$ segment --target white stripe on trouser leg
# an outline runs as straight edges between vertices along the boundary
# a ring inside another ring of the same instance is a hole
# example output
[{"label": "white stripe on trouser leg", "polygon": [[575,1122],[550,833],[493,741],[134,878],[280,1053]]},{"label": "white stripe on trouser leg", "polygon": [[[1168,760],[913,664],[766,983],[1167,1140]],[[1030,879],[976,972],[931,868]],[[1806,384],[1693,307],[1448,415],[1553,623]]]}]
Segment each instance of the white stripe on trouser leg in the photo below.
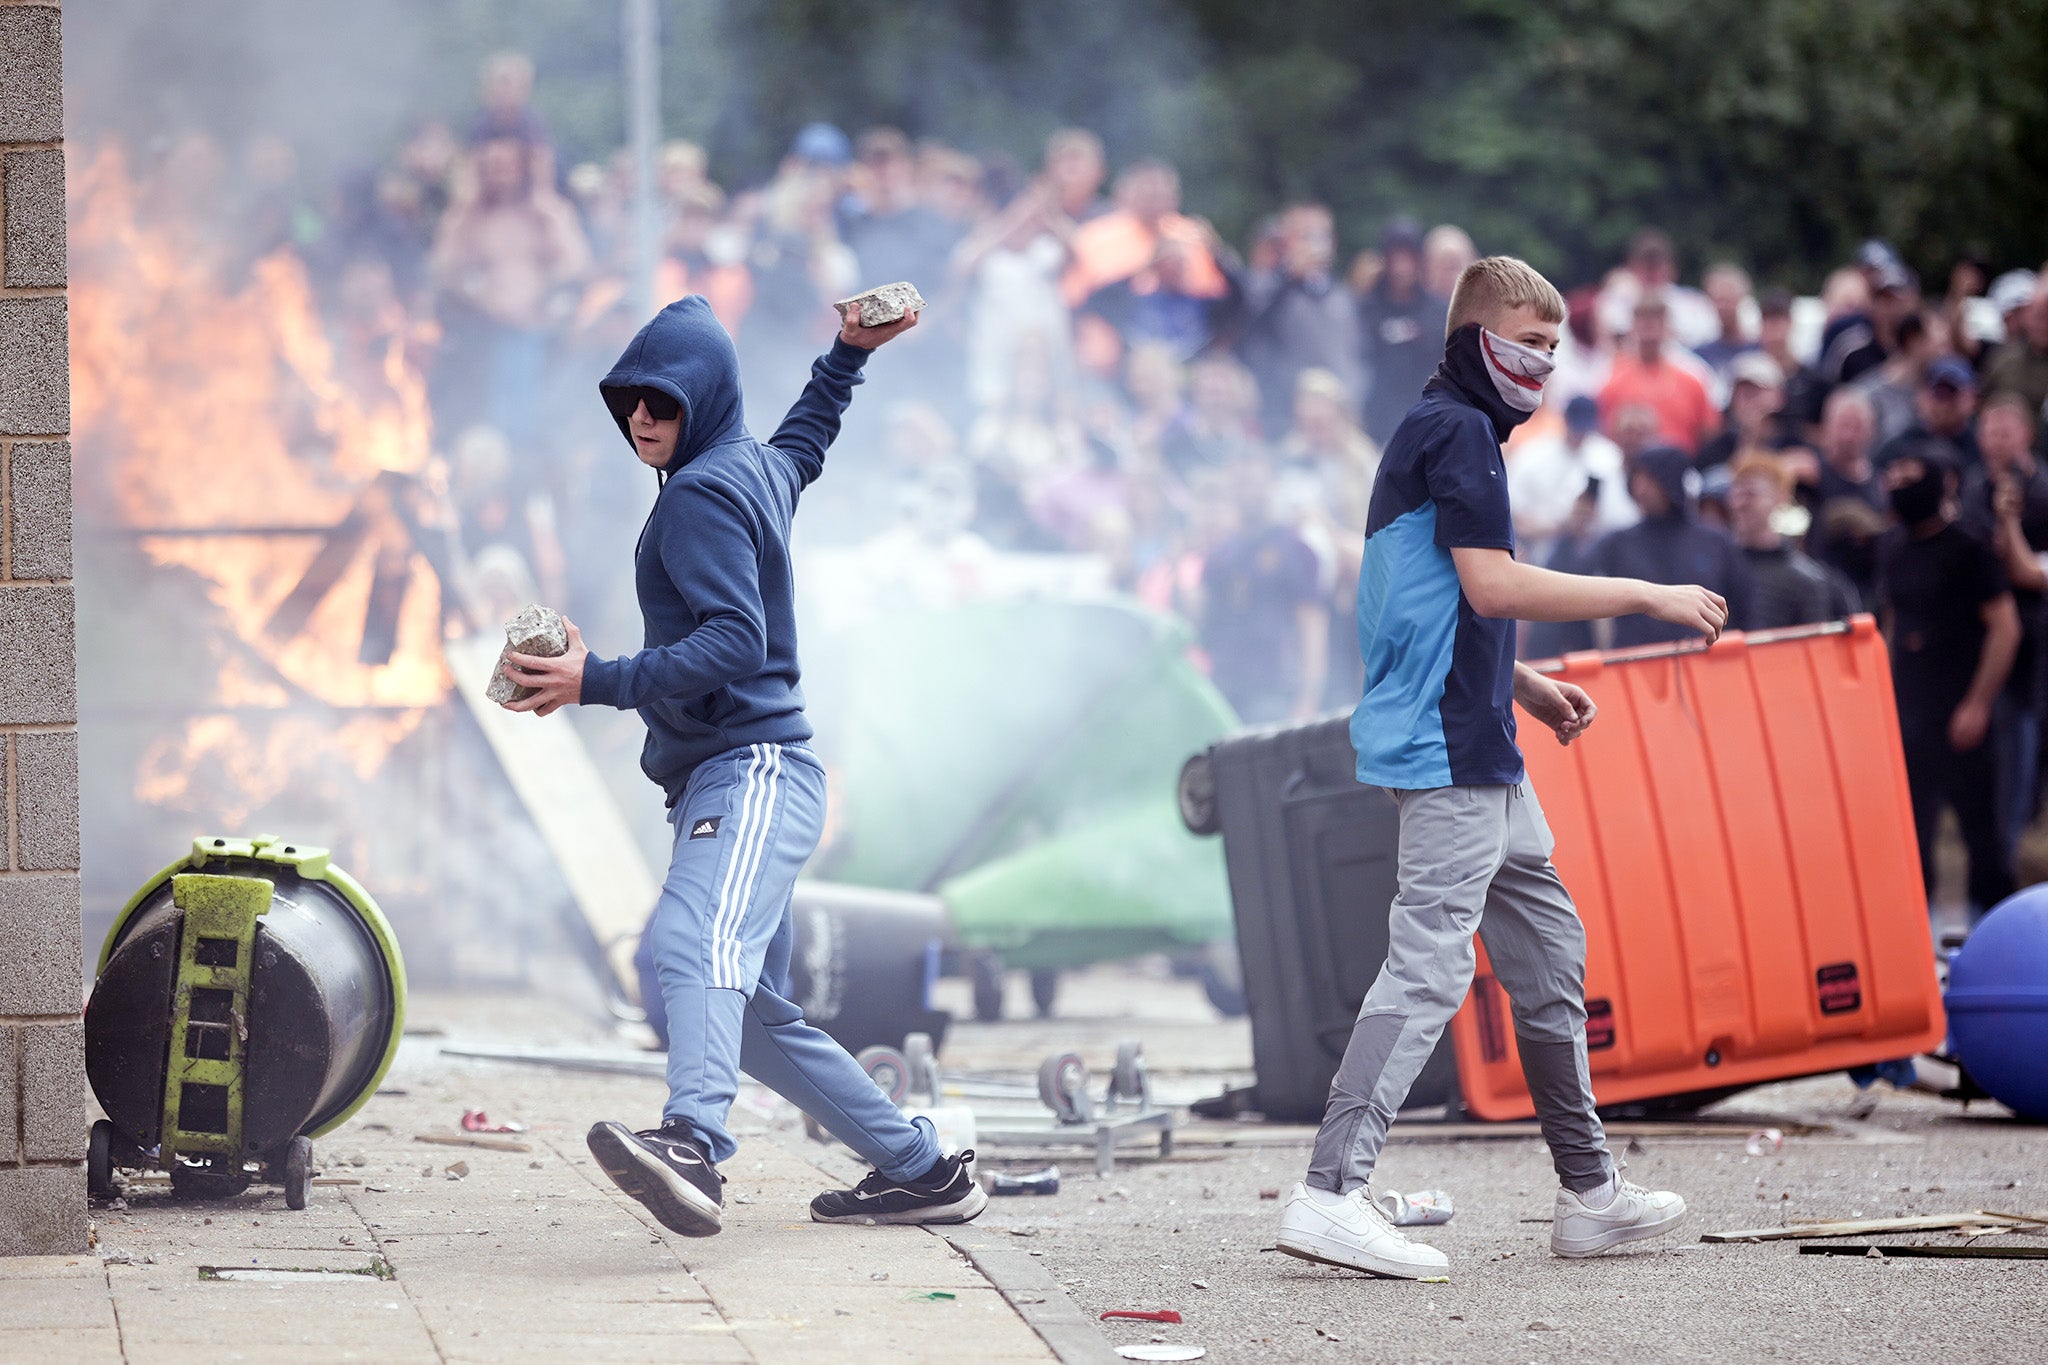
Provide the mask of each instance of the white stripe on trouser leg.
[{"label": "white stripe on trouser leg", "polygon": [[766,765],[763,746],[755,745],[750,747],[750,757],[743,783],[739,822],[732,834],[733,841],[711,928],[712,963],[711,982],[712,987],[734,988],[724,978],[721,946],[726,924],[732,912],[733,892],[739,878],[739,867],[752,823],[757,815],[757,797],[760,793],[759,775]]},{"label": "white stripe on trouser leg", "polygon": [[768,765],[761,814],[753,831],[748,866],[744,871],[735,905],[735,917],[723,950],[729,961],[728,977],[733,989],[746,989],[741,979],[742,929],[745,914],[751,906],[756,893],[775,823],[775,809],[780,787],[781,747],[770,745],[768,749]]}]

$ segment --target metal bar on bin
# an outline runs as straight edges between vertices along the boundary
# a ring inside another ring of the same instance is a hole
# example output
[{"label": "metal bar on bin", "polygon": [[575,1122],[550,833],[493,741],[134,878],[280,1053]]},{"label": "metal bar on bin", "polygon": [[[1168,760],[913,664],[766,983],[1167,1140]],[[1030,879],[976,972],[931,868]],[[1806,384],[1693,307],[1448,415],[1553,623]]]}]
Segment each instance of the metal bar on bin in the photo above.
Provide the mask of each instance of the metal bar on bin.
[{"label": "metal bar on bin", "polygon": [[[164,1157],[205,1153],[231,1159],[239,1159],[242,1136],[244,1066],[253,941],[258,917],[269,911],[274,890],[272,882],[255,877],[179,874],[173,878],[173,900],[183,916],[164,1089],[161,1140]],[[208,1012],[222,1017],[193,1019],[194,996],[199,991],[228,998],[216,1009],[209,998]]]},{"label": "metal bar on bin", "polygon": [[[1574,660],[1591,657],[1604,664],[1708,654],[1716,646],[1702,639],[1678,643],[1640,646],[1627,649],[1580,651],[1560,657],[1526,661],[1529,667],[1540,674],[1565,673]],[[1726,641],[1739,641],[1746,645],[1766,644],[1848,633],[1856,629],[1859,622],[1876,620],[1866,613],[1851,618],[1823,623],[1747,632],[1729,631],[1720,638]]]}]

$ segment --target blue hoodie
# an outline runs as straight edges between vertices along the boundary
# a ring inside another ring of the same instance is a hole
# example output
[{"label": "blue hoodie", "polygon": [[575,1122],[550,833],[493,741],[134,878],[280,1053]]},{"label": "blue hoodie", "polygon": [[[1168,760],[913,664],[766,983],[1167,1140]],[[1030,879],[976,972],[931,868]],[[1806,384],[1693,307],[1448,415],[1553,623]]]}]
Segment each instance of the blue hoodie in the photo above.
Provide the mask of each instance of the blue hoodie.
[{"label": "blue hoodie", "polygon": [[[793,743],[811,738],[799,683],[789,536],[798,496],[819,474],[869,352],[839,341],[813,365],[812,378],[768,445],[754,440],[743,423],[737,356],[730,338],[702,297],[690,296],[666,307],[638,332],[599,389],[650,387],[669,393],[682,404],[682,430],[636,550],[636,589],[645,624],[644,648],[634,655],[586,661],[580,701],[637,710],[649,729],[641,767],[675,805],[695,767],[718,754],[754,743]],[[626,419],[619,418],[622,434],[633,443]]]}]

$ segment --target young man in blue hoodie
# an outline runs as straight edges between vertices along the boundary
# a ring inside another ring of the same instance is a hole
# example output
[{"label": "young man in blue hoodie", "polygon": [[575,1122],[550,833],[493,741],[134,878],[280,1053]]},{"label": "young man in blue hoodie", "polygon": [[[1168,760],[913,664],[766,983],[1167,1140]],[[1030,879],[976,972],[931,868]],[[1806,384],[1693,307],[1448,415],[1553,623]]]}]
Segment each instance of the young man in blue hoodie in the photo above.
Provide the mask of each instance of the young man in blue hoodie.
[{"label": "young man in blue hoodie", "polygon": [[658,472],[659,493],[636,549],[636,590],[645,621],[644,648],[618,659],[592,657],[572,623],[563,657],[511,656],[506,675],[537,692],[509,707],[544,715],[572,703],[637,709],[649,729],[641,767],[667,793],[674,857],[649,929],[649,944],[670,1034],[667,1101],[659,1127],[636,1132],[614,1121],[595,1124],[587,1142],[606,1174],[677,1233],[704,1237],[720,1231],[723,1181],[714,1168],[736,1151],[725,1122],[743,1067],[863,1155],[876,1171],[853,1190],[820,1194],[810,1211],[821,1222],[946,1223],[970,1220],[987,1202],[973,1177],[973,1152],[942,1157],[928,1120],[906,1120],[835,1040],[808,1024],[786,995],[792,945],[791,888],[822,833],[826,785],[799,690],[789,533],[799,494],[817,478],[871,350],[915,325],[917,316],[866,328],[854,308],[770,443],[757,442],[744,427],[735,347],[701,296],[670,304],[637,334],[599,389],[637,458]]},{"label": "young man in blue hoodie", "polygon": [[1389,1125],[1471,984],[1476,931],[1512,1001],[1520,1060],[1562,1187],[1555,1202],[1551,1250],[1578,1257],[1669,1230],[1685,1213],[1682,1199],[1619,1180],[1593,1106],[1585,1043],[1584,929],[1550,859],[1552,841],[1516,744],[1516,702],[1568,744],[1595,718],[1588,694],[1515,663],[1513,622],[1595,619],[1642,613],[1715,639],[1727,620],[1727,603],[1705,588],[1561,574],[1516,560],[1501,442],[1539,406],[1566,309],[1556,290],[1523,261],[1493,256],[1466,267],[1451,298],[1443,362],[1388,443],[1371,500],[1357,605],[1366,687],[1351,724],[1359,781],[1385,788],[1398,807],[1397,895],[1389,911],[1389,957],[1366,996],[1332,1088],[1305,1181],[1294,1186],[1282,1212],[1278,1249],[1298,1257],[1404,1279],[1444,1275],[1448,1258],[1396,1231],[1367,1188]]}]

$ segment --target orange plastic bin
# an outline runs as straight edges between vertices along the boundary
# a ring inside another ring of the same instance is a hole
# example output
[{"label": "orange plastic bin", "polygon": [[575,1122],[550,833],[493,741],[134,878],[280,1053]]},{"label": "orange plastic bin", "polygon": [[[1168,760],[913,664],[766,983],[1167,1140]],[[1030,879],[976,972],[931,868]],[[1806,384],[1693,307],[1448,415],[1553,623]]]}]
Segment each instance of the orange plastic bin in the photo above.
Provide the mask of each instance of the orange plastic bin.
[{"label": "orange plastic bin", "polygon": [[[1566,749],[1525,723],[1526,763],[1556,839],[1555,861],[1587,926],[1588,1061],[1601,1105],[1737,1088],[1913,1055],[1939,1045],[1945,1029],[1885,644],[1868,615],[1845,624],[1725,637],[1714,645],[1578,655],[1542,667],[1585,688],[1601,709],[1592,731]],[[1484,1119],[1521,1119],[1533,1113],[1516,1054],[1510,1005],[1482,950],[1471,995],[1451,1024],[1467,1108]]]}]

